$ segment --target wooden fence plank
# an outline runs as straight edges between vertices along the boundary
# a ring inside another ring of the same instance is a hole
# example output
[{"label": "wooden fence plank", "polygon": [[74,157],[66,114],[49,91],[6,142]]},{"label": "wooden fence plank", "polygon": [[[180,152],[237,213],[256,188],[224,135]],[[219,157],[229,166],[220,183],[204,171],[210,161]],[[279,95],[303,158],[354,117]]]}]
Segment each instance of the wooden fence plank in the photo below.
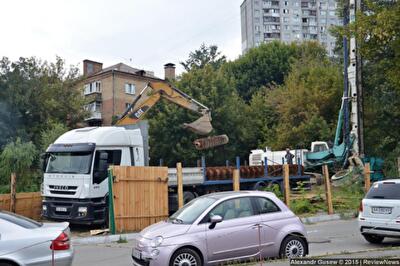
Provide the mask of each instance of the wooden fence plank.
[{"label": "wooden fence plank", "polygon": [[[41,217],[42,205],[42,198],[40,192],[31,192],[27,193],[16,193],[15,200],[15,213],[31,218],[38,221]],[[11,206],[11,194],[2,194],[0,197],[0,210],[10,210]]]},{"label": "wooden fence plank", "polygon": [[164,219],[168,218],[168,167],[139,167],[113,166],[113,175],[116,177],[113,186],[116,232],[135,231],[141,230],[149,225]]},{"label": "wooden fence plank", "polygon": [[330,181],[329,176],[329,172],[328,167],[327,165],[323,165],[322,168],[325,179],[324,178],[325,184],[325,188],[326,198],[327,202],[328,214],[332,214],[334,213],[333,208],[332,198]]},{"label": "wooden fence plank", "polygon": [[288,164],[284,164],[283,168],[284,178],[283,182],[284,188],[284,195],[285,203],[290,209],[290,191],[289,174],[289,166]]}]

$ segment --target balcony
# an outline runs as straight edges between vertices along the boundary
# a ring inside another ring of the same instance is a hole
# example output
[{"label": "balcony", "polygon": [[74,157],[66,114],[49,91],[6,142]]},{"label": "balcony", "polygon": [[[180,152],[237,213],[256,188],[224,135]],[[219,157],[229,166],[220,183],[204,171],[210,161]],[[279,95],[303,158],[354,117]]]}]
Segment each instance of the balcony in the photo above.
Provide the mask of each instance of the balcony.
[{"label": "balcony", "polygon": [[92,93],[85,95],[85,99],[89,102],[102,102],[102,93],[100,92],[92,92]]},{"label": "balcony", "polygon": [[91,111],[88,118],[85,119],[85,121],[101,120],[102,120],[102,115],[100,111]]}]

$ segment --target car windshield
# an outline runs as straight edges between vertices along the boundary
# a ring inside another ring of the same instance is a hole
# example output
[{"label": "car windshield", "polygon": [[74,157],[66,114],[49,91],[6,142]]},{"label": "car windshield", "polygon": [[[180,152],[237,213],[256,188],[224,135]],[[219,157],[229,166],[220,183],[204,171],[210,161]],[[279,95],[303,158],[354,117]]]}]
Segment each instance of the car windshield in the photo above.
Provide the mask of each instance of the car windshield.
[{"label": "car windshield", "polygon": [[369,191],[366,196],[367,199],[394,199],[399,200],[400,198],[400,183],[390,182],[384,182],[382,183],[378,183],[373,185]]},{"label": "car windshield", "polygon": [[201,197],[191,201],[172,215],[169,219],[169,222],[180,224],[191,224],[209,207],[214,203],[217,199],[209,197]]},{"label": "car windshield", "polygon": [[92,157],[93,152],[52,152],[54,153],[49,153],[49,157],[47,166],[46,173],[64,173],[85,174],[89,174],[91,165]]},{"label": "car windshield", "polygon": [[42,224],[28,218],[12,213],[5,211],[1,211],[0,209],[0,219],[2,219],[9,222],[17,225],[27,229],[34,229],[42,226]]}]

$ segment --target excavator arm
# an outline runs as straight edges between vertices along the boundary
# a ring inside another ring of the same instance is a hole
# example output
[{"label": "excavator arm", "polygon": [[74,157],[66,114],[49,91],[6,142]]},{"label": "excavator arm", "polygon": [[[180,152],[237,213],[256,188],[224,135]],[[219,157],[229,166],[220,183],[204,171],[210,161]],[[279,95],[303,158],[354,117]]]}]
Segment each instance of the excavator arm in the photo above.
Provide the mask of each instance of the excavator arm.
[{"label": "excavator arm", "polygon": [[[211,118],[211,113],[208,107],[205,106],[181,91],[165,82],[149,82],[139,95],[115,123],[117,125],[129,125],[137,123],[161,98],[163,98],[184,108],[195,112],[203,116],[191,123],[182,125],[186,128],[200,135],[206,135],[212,131]],[[147,98],[143,100],[145,94]]]}]

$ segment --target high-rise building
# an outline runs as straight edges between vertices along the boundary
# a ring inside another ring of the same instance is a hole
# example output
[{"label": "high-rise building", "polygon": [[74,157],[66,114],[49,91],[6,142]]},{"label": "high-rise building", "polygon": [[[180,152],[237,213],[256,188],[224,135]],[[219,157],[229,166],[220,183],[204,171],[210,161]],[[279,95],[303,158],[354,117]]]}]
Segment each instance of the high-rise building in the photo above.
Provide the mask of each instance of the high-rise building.
[{"label": "high-rise building", "polygon": [[261,43],[276,40],[280,40],[287,43],[306,40],[316,40],[326,47],[329,55],[332,56],[335,45],[335,38],[330,34],[328,29],[334,25],[341,25],[342,21],[337,17],[337,0],[332,0],[244,0],[241,6],[241,23],[242,45],[242,52],[244,53],[249,49],[257,46]]}]

